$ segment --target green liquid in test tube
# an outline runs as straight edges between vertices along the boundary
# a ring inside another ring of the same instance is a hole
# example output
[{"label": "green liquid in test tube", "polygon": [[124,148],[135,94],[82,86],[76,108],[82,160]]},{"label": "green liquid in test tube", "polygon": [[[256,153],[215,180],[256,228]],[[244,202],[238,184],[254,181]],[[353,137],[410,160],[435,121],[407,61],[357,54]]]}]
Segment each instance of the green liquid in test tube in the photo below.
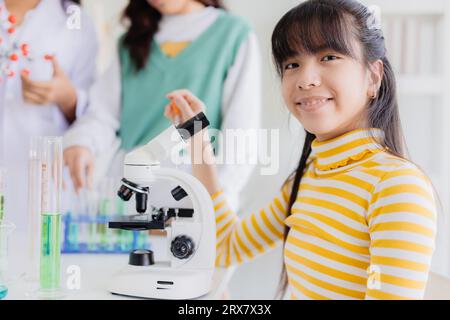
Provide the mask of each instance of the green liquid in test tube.
[{"label": "green liquid in test tube", "polygon": [[40,217],[41,223],[40,260],[39,281],[40,293],[43,298],[58,298],[62,296],[62,291],[60,286],[61,268],[61,240],[62,226],[61,199],[62,177],[62,139],[59,137],[43,137],[42,142],[41,183],[41,202]]},{"label": "green liquid in test tube", "polygon": [[79,236],[80,222],[76,220],[75,221],[75,217],[72,213],[70,217],[70,221],[68,228],[70,249],[76,251],[79,249]]},{"label": "green liquid in test tube", "polygon": [[8,238],[11,234],[15,227],[14,223],[4,221],[0,221],[0,300],[7,296],[8,290],[8,284],[9,280],[8,271]]},{"label": "green liquid in test tube", "polygon": [[0,193],[0,221],[2,221],[4,217],[4,198],[3,194]]},{"label": "green liquid in test tube", "polygon": [[109,203],[108,199],[102,199],[100,205],[99,211],[99,215],[101,223],[99,223],[98,228],[98,233],[100,234],[100,238],[101,246],[102,250],[109,250],[108,242],[107,227],[106,221],[109,204]]},{"label": "green liquid in test tube", "polygon": [[40,285],[41,289],[54,289],[60,287],[60,274],[61,252],[61,214],[43,213],[41,215],[41,248],[40,271]]}]

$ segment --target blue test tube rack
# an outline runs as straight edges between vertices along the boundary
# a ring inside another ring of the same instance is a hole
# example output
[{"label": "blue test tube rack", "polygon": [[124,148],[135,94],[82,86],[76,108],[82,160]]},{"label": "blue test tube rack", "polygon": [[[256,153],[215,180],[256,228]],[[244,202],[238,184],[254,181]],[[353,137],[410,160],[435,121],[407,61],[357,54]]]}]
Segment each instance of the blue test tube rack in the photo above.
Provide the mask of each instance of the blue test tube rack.
[{"label": "blue test tube rack", "polygon": [[79,253],[100,254],[128,254],[131,250],[138,249],[151,249],[148,232],[119,230],[108,228],[108,220],[114,220],[115,217],[99,215],[94,216],[90,215],[74,215],[69,212],[63,215],[63,228],[62,253],[67,254]]}]

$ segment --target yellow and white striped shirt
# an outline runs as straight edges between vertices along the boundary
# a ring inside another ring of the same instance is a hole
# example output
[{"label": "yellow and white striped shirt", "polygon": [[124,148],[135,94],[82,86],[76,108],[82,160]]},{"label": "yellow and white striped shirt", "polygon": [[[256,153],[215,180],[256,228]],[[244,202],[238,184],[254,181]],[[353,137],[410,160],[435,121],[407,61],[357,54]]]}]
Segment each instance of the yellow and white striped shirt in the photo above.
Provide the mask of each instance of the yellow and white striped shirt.
[{"label": "yellow and white striped shirt", "polygon": [[431,184],[425,175],[412,163],[387,153],[376,141],[384,134],[378,129],[359,129],[328,141],[312,143],[312,150],[291,216],[285,217],[292,183],[286,184],[268,206],[241,219],[227,207],[225,194],[220,192],[212,196],[216,212],[217,234],[217,265],[227,266],[241,263],[267,251],[282,241],[285,224],[290,227],[284,250],[284,260],[288,276],[290,294],[291,299],[422,299],[424,293],[435,239],[436,221],[436,209]]}]

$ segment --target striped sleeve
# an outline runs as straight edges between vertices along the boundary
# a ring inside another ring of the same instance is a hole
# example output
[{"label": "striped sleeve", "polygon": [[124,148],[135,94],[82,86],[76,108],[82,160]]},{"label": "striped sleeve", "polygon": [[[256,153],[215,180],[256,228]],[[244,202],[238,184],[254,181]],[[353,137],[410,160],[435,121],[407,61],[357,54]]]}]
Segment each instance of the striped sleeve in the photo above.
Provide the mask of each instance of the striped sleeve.
[{"label": "striped sleeve", "polygon": [[284,222],[286,215],[286,210],[290,192],[286,184],[279,193],[271,202],[267,207],[240,218],[228,206],[225,194],[223,191],[217,193],[212,196],[216,218],[217,251],[216,266],[228,266],[245,262],[270,249],[275,247],[277,243],[282,241],[284,236]]},{"label": "striped sleeve", "polygon": [[370,236],[370,265],[367,271],[369,276],[367,284],[366,299],[396,299],[423,299],[432,255],[434,248],[436,229],[436,208],[431,185],[427,178],[415,167],[403,166],[387,173],[376,186],[373,194],[368,213],[368,221]]}]

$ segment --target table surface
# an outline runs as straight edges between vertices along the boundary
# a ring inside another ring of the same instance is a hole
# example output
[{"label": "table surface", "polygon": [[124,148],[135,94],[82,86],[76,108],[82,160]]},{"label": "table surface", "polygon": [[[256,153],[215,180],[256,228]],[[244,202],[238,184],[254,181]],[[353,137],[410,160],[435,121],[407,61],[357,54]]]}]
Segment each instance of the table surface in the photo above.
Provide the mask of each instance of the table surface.
[{"label": "table surface", "polygon": [[[62,254],[61,261],[61,283],[63,287],[67,287],[65,284],[71,274],[67,275],[66,271],[69,266],[78,266],[80,273],[80,288],[72,290],[65,289],[63,299],[68,300],[128,300],[133,298],[112,294],[107,291],[108,280],[128,263],[128,254]],[[27,240],[26,234],[14,234],[10,237],[9,246],[9,250],[8,267],[10,280],[8,287],[8,294],[5,299],[17,300],[30,299],[34,298],[28,294],[32,291],[32,285],[28,282],[24,280],[27,262],[26,246]],[[197,299],[220,299],[224,293],[232,273],[232,269],[222,268],[216,268],[213,278],[211,291],[206,295]]]}]

